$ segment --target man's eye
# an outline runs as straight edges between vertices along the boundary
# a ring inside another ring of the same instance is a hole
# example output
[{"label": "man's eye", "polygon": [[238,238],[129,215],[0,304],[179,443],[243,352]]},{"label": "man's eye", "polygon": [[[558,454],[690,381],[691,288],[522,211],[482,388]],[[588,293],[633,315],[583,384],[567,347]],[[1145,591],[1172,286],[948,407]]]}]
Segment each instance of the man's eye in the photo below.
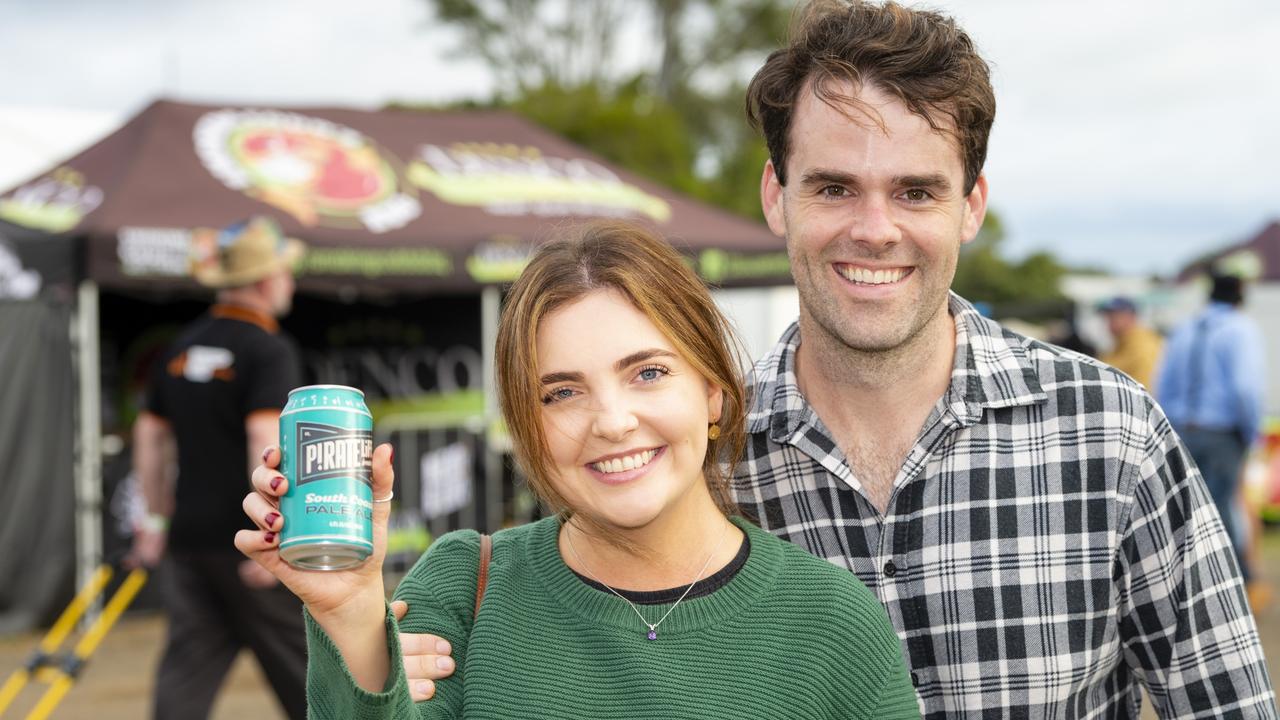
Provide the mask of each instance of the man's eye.
[{"label": "man's eye", "polygon": [[821,193],[822,195],[835,198],[844,197],[848,195],[848,191],[843,186],[835,185],[829,185],[822,188]]},{"label": "man's eye", "polygon": [[928,192],[922,189],[911,189],[905,192],[905,196],[909,201],[916,202],[922,202],[931,198]]}]

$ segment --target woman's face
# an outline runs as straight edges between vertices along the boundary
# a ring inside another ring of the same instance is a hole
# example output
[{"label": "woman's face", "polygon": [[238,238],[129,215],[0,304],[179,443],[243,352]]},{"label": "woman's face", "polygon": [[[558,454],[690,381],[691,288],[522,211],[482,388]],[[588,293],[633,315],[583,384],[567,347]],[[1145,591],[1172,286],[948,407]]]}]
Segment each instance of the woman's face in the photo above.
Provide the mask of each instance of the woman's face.
[{"label": "woman's face", "polygon": [[718,420],[721,410],[722,391],[705,380],[678,352],[654,324],[615,289],[592,292],[548,314],[541,322],[536,340],[542,403],[541,416],[555,475],[550,481],[571,507],[619,530],[641,529],[660,517],[697,507],[708,493],[702,472],[709,424]]}]

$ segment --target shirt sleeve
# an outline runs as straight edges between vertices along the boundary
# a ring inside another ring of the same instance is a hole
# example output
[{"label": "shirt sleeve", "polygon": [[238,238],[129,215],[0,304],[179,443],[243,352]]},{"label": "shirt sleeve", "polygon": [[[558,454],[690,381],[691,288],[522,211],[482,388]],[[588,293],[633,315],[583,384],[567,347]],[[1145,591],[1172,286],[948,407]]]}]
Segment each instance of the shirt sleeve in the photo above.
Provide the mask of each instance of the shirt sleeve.
[{"label": "shirt sleeve", "polygon": [[921,716],[919,702],[907,668],[904,663],[900,662],[895,665],[882,688],[875,715],[876,720],[918,720]]},{"label": "shirt sleeve", "polygon": [[[842,700],[835,716],[857,718],[869,717],[878,720],[918,720],[921,716],[920,704],[902,650],[902,643],[884,607],[873,593],[850,573],[842,581],[836,596],[848,613],[827,618],[807,617],[815,627],[827,627],[823,632],[830,637],[829,644],[824,642],[821,652],[835,652],[826,659],[835,670],[831,676]],[[855,649],[859,672],[848,672],[849,649]]]},{"label": "shirt sleeve", "polygon": [[246,416],[258,410],[280,410],[286,403],[289,391],[300,385],[300,370],[298,353],[293,344],[284,338],[277,336],[270,342],[253,348],[253,364],[247,369],[242,412]]},{"label": "shirt sleeve", "polygon": [[1228,370],[1231,402],[1236,414],[1236,423],[1246,444],[1251,444],[1260,433],[1263,411],[1263,402],[1266,392],[1266,371],[1264,342],[1256,326],[1242,322],[1232,334],[1231,343],[1224,348]]},{"label": "shirt sleeve", "polygon": [[1185,328],[1180,328],[1169,339],[1157,364],[1156,375],[1156,386],[1153,393],[1162,405],[1170,409],[1175,418],[1181,418],[1182,408],[1182,400],[1185,396],[1185,385],[1186,379],[1184,346],[1185,342]]},{"label": "shirt sleeve", "polygon": [[[307,679],[307,717],[311,720],[409,720],[429,716],[420,715],[411,698],[402,664],[399,660],[401,653],[396,622],[388,607],[385,626],[391,663],[391,672],[383,691],[375,693],[365,690],[356,683],[340,652],[319,624],[305,611],[308,652]],[[453,717],[443,715],[431,717]]]},{"label": "shirt sleeve", "polygon": [[[470,635],[479,560],[479,535],[473,531],[458,531],[441,536],[418,561],[396,590],[395,597],[408,603],[408,614],[399,624],[388,613],[387,628],[391,675],[381,693],[365,691],[355,681],[337,649],[320,626],[307,616],[309,659],[307,689],[308,717],[312,720],[375,720],[450,720],[463,717],[463,683],[468,639]],[[415,704],[412,700],[405,674],[399,632],[434,634],[451,643],[456,670],[449,678],[435,681],[435,692],[431,699]]]},{"label": "shirt sleeve", "polygon": [[169,418],[169,412],[164,402],[166,373],[166,367],[169,360],[170,351],[166,351],[157,357],[149,369],[142,409],[160,417]]},{"label": "shirt sleeve", "polygon": [[1158,405],[1150,404],[1148,433],[1131,493],[1130,522],[1121,539],[1118,585],[1120,637],[1127,663],[1142,680],[1161,718],[1221,717],[1223,713],[1242,718],[1276,718],[1275,699],[1254,621],[1249,611],[1233,551],[1203,481]]}]

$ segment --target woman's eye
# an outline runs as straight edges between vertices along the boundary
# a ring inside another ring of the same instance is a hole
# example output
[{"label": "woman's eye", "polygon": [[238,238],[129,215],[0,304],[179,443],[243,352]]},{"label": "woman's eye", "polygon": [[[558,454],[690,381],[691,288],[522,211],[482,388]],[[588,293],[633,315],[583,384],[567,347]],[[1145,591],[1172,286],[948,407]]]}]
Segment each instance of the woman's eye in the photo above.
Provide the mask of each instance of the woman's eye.
[{"label": "woman's eye", "polygon": [[551,391],[545,394],[542,399],[543,405],[548,405],[572,397],[574,393],[572,389],[567,387],[562,387]]},{"label": "woman's eye", "polygon": [[653,382],[664,376],[669,374],[669,370],[659,366],[650,366],[641,369],[638,373],[637,377],[644,382]]}]

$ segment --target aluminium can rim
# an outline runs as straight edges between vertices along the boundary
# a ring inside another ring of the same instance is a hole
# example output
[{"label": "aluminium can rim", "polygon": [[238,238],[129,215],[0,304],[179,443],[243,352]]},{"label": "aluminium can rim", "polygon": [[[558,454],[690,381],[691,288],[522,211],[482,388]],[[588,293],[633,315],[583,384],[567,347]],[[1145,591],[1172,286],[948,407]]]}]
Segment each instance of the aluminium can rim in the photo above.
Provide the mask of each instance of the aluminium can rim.
[{"label": "aluminium can rim", "polygon": [[320,390],[343,390],[355,392],[363,398],[365,393],[356,387],[334,384],[317,384],[298,387],[289,391],[289,395],[305,391]]}]

